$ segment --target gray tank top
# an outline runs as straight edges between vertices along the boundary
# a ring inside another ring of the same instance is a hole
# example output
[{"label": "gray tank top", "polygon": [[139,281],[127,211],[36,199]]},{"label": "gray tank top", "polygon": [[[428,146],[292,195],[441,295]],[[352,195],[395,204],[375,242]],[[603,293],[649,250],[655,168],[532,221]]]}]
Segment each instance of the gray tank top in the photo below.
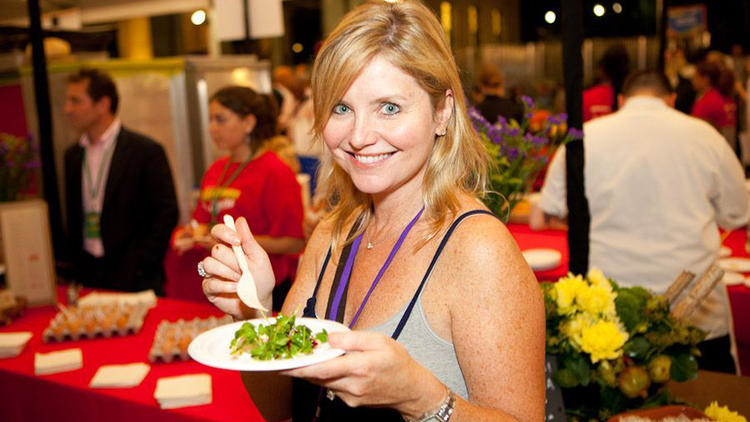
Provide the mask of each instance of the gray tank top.
[{"label": "gray tank top", "polygon": [[[458,362],[453,344],[438,336],[431,328],[425,316],[422,306],[420,294],[413,312],[403,328],[398,340],[406,348],[410,356],[431,372],[452,391],[468,401],[467,388]],[[392,316],[385,322],[374,327],[366,328],[367,331],[382,333],[390,336],[396,328],[408,306],[408,303],[398,312]]]}]

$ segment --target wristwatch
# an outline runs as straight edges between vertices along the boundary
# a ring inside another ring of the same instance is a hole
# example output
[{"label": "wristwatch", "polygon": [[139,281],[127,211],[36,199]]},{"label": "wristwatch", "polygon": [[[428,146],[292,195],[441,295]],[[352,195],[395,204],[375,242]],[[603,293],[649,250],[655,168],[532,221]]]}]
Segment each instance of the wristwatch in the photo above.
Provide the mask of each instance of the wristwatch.
[{"label": "wristwatch", "polygon": [[404,418],[408,422],[449,422],[451,416],[454,411],[455,405],[455,397],[452,391],[448,390],[448,394],[445,400],[441,403],[440,407],[436,410],[425,414],[420,418],[415,421],[410,419]]}]

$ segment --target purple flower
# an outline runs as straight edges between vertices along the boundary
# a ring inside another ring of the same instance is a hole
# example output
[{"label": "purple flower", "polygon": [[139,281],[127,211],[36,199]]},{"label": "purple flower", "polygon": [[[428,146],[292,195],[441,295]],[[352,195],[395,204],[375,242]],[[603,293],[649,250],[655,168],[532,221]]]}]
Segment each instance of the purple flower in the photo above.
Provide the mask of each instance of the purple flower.
[{"label": "purple flower", "polygon": [[521,100],[526,108],[528,109],[532,109],[534,106],[533,99],[532,101],[531,97],[525,95],[521,95]]},{"label": "purple flower", "polygon": [[563,122],[562,121],[559,115],[550,115],[549,117],[548,115],[547,121],[554,125],[558,125]]},{"label": "purple flower", "polygon": [[526,120],[527,119],[531,119],[533,117],[533,113],[531,112],[527,113],[525,115]]},{"label": "purple flower", "polygon": [[508,128],[506,132],[508,136],[514,137],[515,136],[519,136],[520,134],[521,133],[519,128],[517,127],[510,127],[512,128]]},{"label": "purple flower", "polygon": [[23,168],[26,169],[33,169],[40,168],[41,164],[40,162],[35,160],[36,161],[30,161],[23,164]]},{"label": "purple flower", "polygon": [[504,140],[503,136],[502,129],[496,126],[490,126],[487,131],[487,135],[490,141],[496,144],[501,144]]},{"label": "purple flower", "polygon": [[583,131],[573,127],[571,127],[568,132],[568,135],[573,139],[583,139]]},{"label": "purple flower", "polygon": [[509,148],[507,152],[507,156],[510,161],[512,161],[519,157],[520,153],[520,150],[517,148]]},{"label": "purple flower", "polygon": [[498,114],[496,123],[500,125],[503,127],[507,126],[508,122],[507,119],[503,116]]},{"label": "purple flower", "polygon": [[537,146],[542,146],[547,144],[548,143],[548,139],[546,137],[540,136],[533,136],[531,140],[532,143]]}]

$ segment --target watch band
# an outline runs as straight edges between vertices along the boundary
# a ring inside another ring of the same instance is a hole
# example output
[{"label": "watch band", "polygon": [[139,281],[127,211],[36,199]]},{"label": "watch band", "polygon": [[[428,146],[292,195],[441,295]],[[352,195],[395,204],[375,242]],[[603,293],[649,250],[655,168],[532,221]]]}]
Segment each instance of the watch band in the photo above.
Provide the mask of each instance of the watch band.
[{"label": "watch band", "polygon": [[455,408],[455,396],[451,390],[447,389],[447,397],[443,401],[438,409],[424,414],[419,419],[415,420],[404,418],[406,422],[449,422]]}]

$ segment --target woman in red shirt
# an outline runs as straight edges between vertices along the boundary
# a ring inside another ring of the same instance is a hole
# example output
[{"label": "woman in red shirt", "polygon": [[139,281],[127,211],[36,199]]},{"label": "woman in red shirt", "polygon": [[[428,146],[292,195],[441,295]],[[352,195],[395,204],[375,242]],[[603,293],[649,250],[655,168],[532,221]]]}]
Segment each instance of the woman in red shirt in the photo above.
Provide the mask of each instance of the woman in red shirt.
[{"label": "woman in red shirt", "polygon": [[736,111],[736,104],[732,98],[734,79],[732,72],[711,61],[704,61],[696,66],[696,71],[692,79],[693,85],[697,93],[697,98],[693,106],[691,114],[712,124],[727,140],[732,147],[736,147],[736,128],[737,124]]},{"label": "woman in red shirt", "polygon": [[302,226],[303,212],[301,189],[291,168],[274,152],[267,147],[276,134],[277,122],[277,107],[269,96],[259,94],[247,87],[230,86],[219,90],[211,97],[209,106],[210,118],[209,132],[212,139],[219,149],[228,151],[229,155],[216,160],[206,172],[201,183],[200,197],[189,224],[176,230],[173,236],[172,246],[179,256],[179,268],[185,268],[185,274],[191,273],[190,279],[178,278],[179,282],[194,285],[197,298],[202,298],[201,279],[195,272],[196,264],[208,255],[212,243],[208,235],[211,226],[222,221],[224,214],[246,218],[257,241],[269,255],[276,277],[277,286],[294,279],[299,252],[304,248],[304,238]]}]

